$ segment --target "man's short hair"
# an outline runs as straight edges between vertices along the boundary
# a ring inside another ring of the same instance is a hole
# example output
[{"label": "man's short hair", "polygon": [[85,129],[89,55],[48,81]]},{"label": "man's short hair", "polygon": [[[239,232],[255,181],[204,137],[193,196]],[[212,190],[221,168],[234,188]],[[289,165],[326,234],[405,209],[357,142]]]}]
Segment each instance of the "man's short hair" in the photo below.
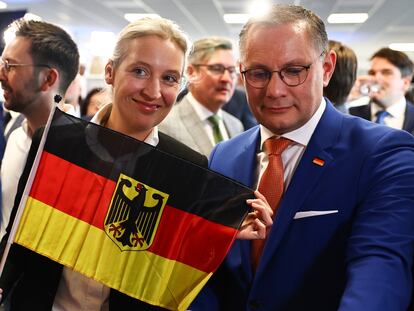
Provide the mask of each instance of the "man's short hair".
[{"label": "man's short hair", "polygon": [[408,55],[400,51],[393,50],[389,48],[381,48],[381,49],[374,53],[370,59],[371,60],[376,57],[385,59],[389,62],[395,66],[400,70],[402,77],[412,77],[414,68],[413,63],[408,56]]},{"label": "man's short hair", "polygon": [[[246,42],[248,35],[250,29],[254,26],[270,27],[287,24],[297,24],[303,22],[305,22],[308,27],[309,34],[314,43],[315,48],[321,53],[327,50],[328,46],[328,39],[324,23],[315,13],[300,6],[280,4],[276,4],[271,7],[269,12],[263,16],[251,18],[243,27],[239,36],[239,42],[240,54],[242,61],[245,55]],[[269,38],[269,40],[273,40],[276,46],[278,43],[277,38]]]},{"label": "man's short hair", "polygon": [[60,81],[59,90],[63,95],[77,73],[79,66],[79,54],[77,46],[68,33],[58,26],[42,21],[26,20],[22,18],[11,23],[8,27],[16,36],[30,39],[31,45],[29,53],[35,63],[47,64],[58,71],[60,75]]},{"label": "man's short hair", "polygon": [[199,64],[207,60],[218,50],[232,50],[233,48],[231,40],[227,38],[223,37],[207,37],[198,40],[194,42],[188,57],[189,64]]}]

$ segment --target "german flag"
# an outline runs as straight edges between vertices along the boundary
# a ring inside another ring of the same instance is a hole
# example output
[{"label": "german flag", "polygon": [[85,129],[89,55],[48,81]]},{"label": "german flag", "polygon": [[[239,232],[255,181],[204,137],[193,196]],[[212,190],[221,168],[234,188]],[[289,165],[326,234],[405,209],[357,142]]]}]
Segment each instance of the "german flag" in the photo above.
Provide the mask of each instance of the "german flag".
[{"label": "german flag", "polygon": [[229,249],[248,210],[244,199],[253,196],[251,190],[220,175],[159,150],[147,144],[100,126],[75,118],[56,109],[46,139],[17,233],[15,242],[119,291],[140,300],[172,310],[185,310],[221,263]]}]

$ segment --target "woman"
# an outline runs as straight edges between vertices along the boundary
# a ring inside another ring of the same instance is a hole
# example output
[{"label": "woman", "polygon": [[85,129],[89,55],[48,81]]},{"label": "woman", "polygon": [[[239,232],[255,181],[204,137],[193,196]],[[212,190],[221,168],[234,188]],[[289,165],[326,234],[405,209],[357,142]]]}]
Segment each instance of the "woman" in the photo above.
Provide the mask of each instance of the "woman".
[{"label": "woman", "polygon": [[[179,156],[198,165],[207,166],[206,158],[170,137],[158,131],[157,126],[167,115],[175,102],[181,82],[187,48],[187,39],[173,22],[163,19],[142,19],[128,25],[121,32],[112,57],[105,66],[105,81],[112,86],[113,102],[101,108],[91,121],[155,146],[159,149]],[[17,292],[21,294],[22,298],[14,297],[13,301],[20,306],[11,310],[29,308],[39,310],[123,310],[157,310],[162,309],[144,303],[109,288],[72,270],[50,261],[43,256],[31,256],[42,263],[36,265],[49,272],[41,279],[23,277],[27,284],[17,284]],[[257,199],[247,201],[255,210],[244,222],[238,238],[265,238],[266,226],[271,224],[271,209],[260,194],[256,193]],[[22,297],[29,292],[31,299]]]},{"label": "woman", "polygon": [[81,111],[81,117],[86,120],[91,120],[92,118],[101,107],[107,103],[111,102],[111,100],[110,96],[104,88],[98,87],[91,89],[86,96],[82,103],[80,113]]},{"label": "woman", "polygon": [[[100,109],[92,121],[124,134],[146,142],[170,153],[186,154],[190,161],[203,165],[204,160],[200,159],[200,155],[172,138],[158,131],[157,125],[167,116],[176,100],[178,94],[183,73],[187,48],[187,39],[178,26],[166,19],[158,19],[144,18],[128,25],[121,32],[112,57],[105,67],[105,81],[112,86],[113,98],[113,103],[105,106]],[[265,234],[265,225],[258,219],[254,220],[256,226],[249,226],[249,222],[255,215],[251,215],[248,221],[243,224],[244,229],[238,237],[243,239],[264,238]],[[265,199],[260,193],[256,193],[258,199],[248,201],[268,226],[272,221],[270,216],[272,212]],[[165,150],[164,141],[169,141],[169,149],[173,145],[175,150]]]}]

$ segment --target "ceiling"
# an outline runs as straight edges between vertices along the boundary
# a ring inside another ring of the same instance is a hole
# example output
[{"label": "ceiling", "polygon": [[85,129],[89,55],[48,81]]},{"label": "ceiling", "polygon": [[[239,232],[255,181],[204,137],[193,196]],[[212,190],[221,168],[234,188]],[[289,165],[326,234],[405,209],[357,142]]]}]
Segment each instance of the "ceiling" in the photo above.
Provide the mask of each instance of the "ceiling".
[{"label": "ceiling", "polygon": [[[222,17],[223,13],[245,13],[250,0],[122,0],[116,1],[98,0],[2,0],[8,4],[7,10],[26,9],[30,12],[40,16],[47,21],[61,25],[72,34],[80,47],[81,53],[87,53],[90,34],[92,30],[117,32],[128,23],[123,17],[124,13],[155,13],[175,21],[194,39],[209,35],[221,35],[230,37],[236,41],[241,25],[230,25],[225,23]],[[284,0],[272,2],[295,4],[300,4],[317,13],[325,22],[330,13],[343,13],[366,12],[370,15],[368,19],[364,24],[327,25],[327,29],[329,38],[341,41],[354,49],[358,57],[361,72],[367,69],[369,56],[378,49],[393,42],[414,42],[414,0]],[[414,60],[414,52],[409,52],[410,57]]]}]

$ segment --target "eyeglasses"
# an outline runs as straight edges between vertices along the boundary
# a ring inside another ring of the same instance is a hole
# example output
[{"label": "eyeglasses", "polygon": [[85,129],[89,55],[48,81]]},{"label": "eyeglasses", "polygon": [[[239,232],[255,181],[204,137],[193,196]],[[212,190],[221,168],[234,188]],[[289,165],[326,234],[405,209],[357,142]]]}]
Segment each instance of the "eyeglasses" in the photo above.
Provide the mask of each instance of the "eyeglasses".
[{"label": "eyeglasses", "polygon": [[[247,69],[240,72],[244,77],[245,81],[251,86],[255,88],[265,88],[271,80],[273,73],[277,73],[280,78],[287,86],[294,87],[302,84],[307,80],[308,72],[312,64],[312,63],[308,65],[296,65],[288,66],[279,70],[275,70],[271,71],[263,68],[255,68]],[[325,55],[325,50],[320,54],[319,59]]]},{"label": "eyeglasses", "polygon": [[200,67],[206,67],[209,72],[216,76],[220,76],[224,74],[226,70],[228,71],[231,77],[231,78],[235,78],[237,75],[236,68],[235,66],[231,66],[225,67],[224,65],[220,64],[193,64],[193,66]]},{"label": "eyeglasses", "polygon": [[11,63],[7,60],[0,58],[0,69],[3,68],[4,68],[7,73],[10,72],[11,68],[16,67],[23,67],[27,66],[40,67],[45,67],[50,68],[52,67],[46,64],[27,64]]},{"label": "eyeglasses", "polygon": [[304,66],[297,65],[295,66],[289,66],[282,69],[280,71],[276,70],[271,71],[261,68],[254,68],[245,70],[240,73],[244,76],[246,82],[251,86],[255,88],[265,88],[271,80],[273,73],[277,73],[282,81],[287,85],[292,87],[297,86],[304,83],[308,75],[308,72],[311,66],[311,64]]}]

